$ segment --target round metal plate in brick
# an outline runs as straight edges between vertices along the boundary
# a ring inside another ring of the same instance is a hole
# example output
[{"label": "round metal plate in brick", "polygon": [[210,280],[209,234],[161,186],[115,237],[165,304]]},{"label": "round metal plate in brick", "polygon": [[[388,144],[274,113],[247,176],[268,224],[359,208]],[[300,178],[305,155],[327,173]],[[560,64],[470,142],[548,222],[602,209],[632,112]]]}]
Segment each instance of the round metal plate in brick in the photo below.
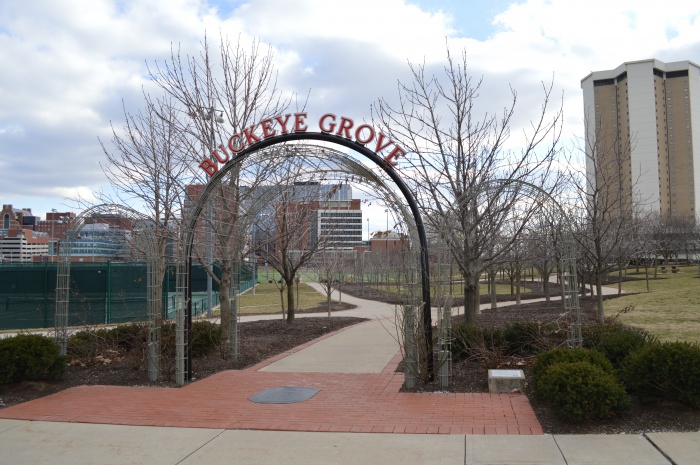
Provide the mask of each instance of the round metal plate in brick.
[{"label": "round metal plate in brick", "polygon": [[271,404],[288,404],[306,401],[312,398],[319,390],[314,388],[304,387],[278,387],[276,388],[270,388],[257,393],[248,399],[249,400],[256,403]]}]

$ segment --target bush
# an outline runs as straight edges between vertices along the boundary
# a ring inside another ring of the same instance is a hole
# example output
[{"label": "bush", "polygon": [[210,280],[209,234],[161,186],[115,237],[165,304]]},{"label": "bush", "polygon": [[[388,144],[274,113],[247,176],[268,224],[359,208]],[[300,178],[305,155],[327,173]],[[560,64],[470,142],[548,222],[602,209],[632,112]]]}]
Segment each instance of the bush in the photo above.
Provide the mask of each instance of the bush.
[{"label": "bush", "polygon": [[452,356],[454,360],[459,360],[472,357],[477,353],[481,354],[486,351],[491,352],[497,357],[503,356],[507,351],[508,343],[505,339],[503,330],[495,327],[486,328],[473,325],[462,324],[453,329]]},{"label": "bush", "polygon": [[607,372],[599,366],[586,361],[564,362],[549,365],[541,380],[540,394],[547,399],[556,414],[570,421],[577,422],[602,418],[606,418],[629,408],[629,398],[618,379],[613,373]]},{"label": "bush", "polygon": [[642,349],[630,354],[623,368],[623,379],[630,390],[642,397],[659,397],[684,402],[696,408],[700,408],[700,345],[684,342],[646,344]]},{"label": "bush", "polygon": [[142,323],[130,323],[107,329],[103,328],[92,330],[79,331],[68,338],[67,354],[72,358],[93,358],[101,354],[106,350],[112,350],[124,353],[131,352],[135,350],[141,351],[146,347],[148,330],[146,325]]},{"label": "bush", "polygon": [[[148,342],[148,326],[142,323],[129,323],[112,328],[77,332],[68,338],[68,353],[71,358],[93,358],[101,354],[106,350],[114,350],[124,354],[130,353],[145,354]],[[221,329],[219,325],[206,321],[194,321],[192,327],[192,353],[194,357],[199,357],[210,353],[220,347],[222,336]],[[174,323],[162,323],[161,328],[161,356],[165,358],[175,358],[175,338],[176,329]]]},{"label": "bush", "polygon": [[[221,343],[222,335],[221,326],[207,321],[195,321],[192,325],[192,353],[193,357],[200,357],[206,355],[219,348]],[[171,323],[162,324],[161,331],[161,351],[164,357],[171,358],[175,357],[176,328],[175,324]]]},{"label": "bush", "polygon": [[206,321],[198,321],[193,323],[192,328],[192,354],[194,357],[198,357],[206,355],[217,349],[221,345],[222,333],[221,328],[219,325]]},{"label": "bush", "polygon": [[587,362],[598,367],[604,372],[610,374],[614,373],[613,367],[609,360],[601,353],[594,350],[582,348],[573,348],[571,349],[556,349],[548,351],[538,355],[532,370],[533,382],[535,394],[541,397],[547,397],[544,393],[544,389],[546,382],[544,378],[549,367],[555,364],[561,363],[582,362]]},{"label": "bush", "polygon": [[625,327],[619,324],[611,324],[609,325],[597,325],[586,328],[583,337],[586,347],[594,348],[604,354],[611,362],[615,369],[620,371],[628,355],[632,352],[639,350],[647,344],[656,341],[656,338],[645,331],[640,329]]},{"label": "bush", "polygon": [[[148,325],[143,323],[129,323],[127,324],[122,324],[110,329],[106,335],[107,339],[119,350],[127,352],[135,350],[141,350],[146,346],[148,338]],[[97,330],[98,333],[105,330]]]},{"label": "bush", "polygon": [[507,326],[503,330],[503,336],[508,346],[508,354],[514,354],[531,355],[560,344],[564,342],[566,336],[564,332],[559,333],[549,325],[543,325],[537,322],[516,322]]},{"label": "bush", "polygon": [[5,338],[0,340],[0,366],[4,368],[0,372],[0,384],[6,384],[26,380],[44,380],[61,379],[65,373],[66,365],[66,357],[61,355],[59,348],[52,339],[39,335],[21,334],[14,337]]}]

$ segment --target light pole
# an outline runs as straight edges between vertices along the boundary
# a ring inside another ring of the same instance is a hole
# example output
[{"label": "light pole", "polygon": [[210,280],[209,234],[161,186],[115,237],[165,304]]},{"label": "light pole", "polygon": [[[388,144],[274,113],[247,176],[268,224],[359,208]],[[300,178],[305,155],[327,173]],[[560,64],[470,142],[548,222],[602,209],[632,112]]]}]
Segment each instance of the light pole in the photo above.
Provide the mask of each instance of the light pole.
[{"label": "light pole", "polygon": [[[213,215],[211,203],[207,201],[207,225],[206,230],[207,242],[206,261],[205,265],[207,270],[206,276],[207,296],[207,316],[212,318],[213,308],[213,286],[211,274],[213,271],[213,231],[212,223]],[[224,123],[223,116],[215,116],[216,108],[210,107],[207,113],[198,115],[193,113],[188,114],[193,118],[199,116],[205,121],[210,121],[210,152],[213,152],[215,147],[215,140],[214,123]],[[210,153],[209,157],[212,163],[216,163],[213,156]],[[205,156],[207,155],[205,146]]]},{"label": "light pole", "polygon": [[54,231],[55,215],[58,211],[55,209],[51,209],[52,213],[53,213],[51,221],[51,237],[50,241],[51,243],[51,256],[55,256],[55,248]]},{"label": "light pole", "polygon": [[385,251],[388,255],[389,249],[389,226],[388,228],[389,220],[389,210],[385,208],[386,218],[386,232]]}]

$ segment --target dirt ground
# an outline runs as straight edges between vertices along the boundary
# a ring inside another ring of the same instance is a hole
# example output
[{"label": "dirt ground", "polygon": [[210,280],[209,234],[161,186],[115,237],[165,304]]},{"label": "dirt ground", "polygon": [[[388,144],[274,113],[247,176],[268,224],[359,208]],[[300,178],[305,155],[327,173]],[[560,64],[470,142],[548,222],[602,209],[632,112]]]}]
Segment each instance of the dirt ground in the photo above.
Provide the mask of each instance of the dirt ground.
[{"label": "dirt ground", "polygon": [[[193,359],[194,377],[200,379],[223,370],[246,368],[270,357],[344,326],[359,323],[361,319],[338,316],[340,311],[329,321],[327,317],[299,318],[290,326],[280,319],[242,323],[240,328],[241,342],[241,356],[237,361],[225,360],[217,353]],[[530,395],[525,389],[532,406],[545,432],[553,434],[630,433],[669,431],[700,431],[700,411],[673,402],[663,401],[642,404],[633,398],[632,408],[619,416],[605,420],[573,425],[559,420],[544,403]],[[64,380],[52,382],[25,382],[13,385],[0,385],[0,408],[54,393],[73,386],[88,384],[139,386],[148,386],[143,354],[113,354],[104,354],[103,360],[91,360],[83,366],[78,362],[70,365]],[[486,311],[479,316],[480,324],[497,326],[516,321],[528,321],[551,322],[561,318],[561,302],[535,303]],[[466,360],[454,364],[452,384],[447,390],[454,392],[488,392],[486,367],[482,362]],[[500,362],[502,367],[523,369],[529,384],[532,359],[503,358]],[[594,319],[594,301],[584,297],[581,301],[583,323]],[[416,391],[444,391],[434,383],[420,385]],[[155,384],[161,386],[174,386],[171,380]],[[172,376],[172,369],[168,368],[165,375]],[[347,287],[344,292],[355,293]],[[358,291],[358,297],[365,297]]]}]

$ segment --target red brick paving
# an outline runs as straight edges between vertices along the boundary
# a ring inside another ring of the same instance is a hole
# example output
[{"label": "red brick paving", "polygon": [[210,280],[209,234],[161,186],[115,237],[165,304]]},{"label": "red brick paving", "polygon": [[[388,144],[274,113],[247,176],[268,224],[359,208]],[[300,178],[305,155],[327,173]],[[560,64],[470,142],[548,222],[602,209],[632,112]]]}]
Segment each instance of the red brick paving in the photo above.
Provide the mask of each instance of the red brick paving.
[{"label": "red brick paving", "polygon": [[[404,374],[394,372],[401,358],[398,354],[380,374],[317,373],[282,373],[257,371],[272,359],[246,370],[222,372],[180,388],[127,387],[115,386],[84,386],[68,389],[56,394],[0,410],[0,418],[30,420],[131,425],[293,431],[367,432],[430,434],[544,434],[526,397],[520,394],[446,393],[400,393]],[[265,389],[283,386],[311,387],[321,390],[308,401],[292,404],[259,404],[248,401],[249,397]]]}]

